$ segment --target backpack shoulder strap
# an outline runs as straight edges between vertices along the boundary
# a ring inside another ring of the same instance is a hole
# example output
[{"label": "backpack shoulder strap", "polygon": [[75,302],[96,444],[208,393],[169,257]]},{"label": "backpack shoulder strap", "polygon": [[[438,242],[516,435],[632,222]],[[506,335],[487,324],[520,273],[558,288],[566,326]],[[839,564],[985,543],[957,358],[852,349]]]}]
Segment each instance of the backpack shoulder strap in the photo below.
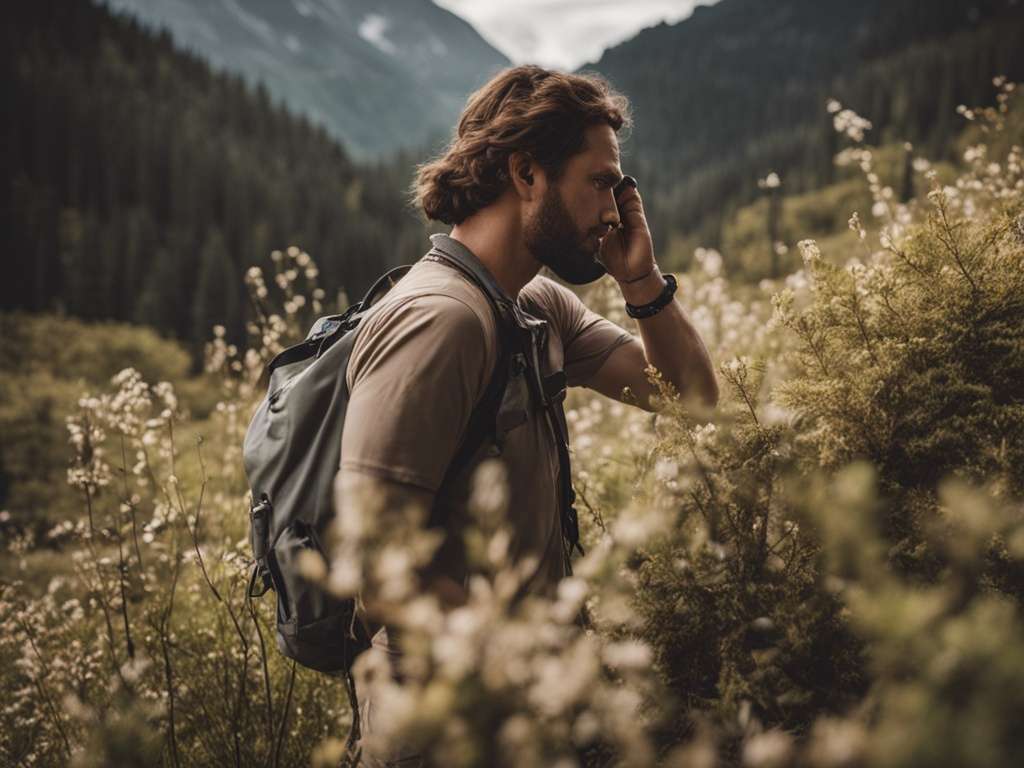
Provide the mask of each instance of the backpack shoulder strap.
[{"label": "backpack shoulder strap", "polygon": [[487,438],[494,432],[498,414],[509,378],[509,368],[517,339],[511,314],[513,303],[475,255],[459,242],[443,234],[430,235],[434,246],[423,258],[443,263],[461,272],[485,294],[494,312],[499,339],[497,360],[488,385],[473,411],[455,454],[443,478],[441,488],[445,487],[463,471]]},{"label": "backpack shoulder strap", "polygon": [[450,264],[465,274],[486,294],[494,308],[511,307],[514,303],[475,254],[460,242],[441,232],[430,236],[433,245],[425,258]]},{"label": "backpack shoulder strap", "polygon": [[[430,235],[433,247],[425,257],[451,265],[466,274],[488,297],[496,314],[501,346],[499,361],[485,395],[472,415],[462,444],[445,477],[445,482],[462,470],[495,426],[502,399],[509,377],[509,369],[513,355],[519,350],[520,338],[515,321],[516,305],[505,293],[477,257],[460,242],[444,234]],[[578,514],[574,506],[576,497],[571,480],[571,463],[568,445],[568,432],[563,405],[566,383],[564,371],[559,371],[544,381],[539,395],[556,442],[561,487],[560,500],[563,539],[569,545],[565,555],[567,573],[571,575],[571,554],[574,548],[585,554],[579,539]],[[539,368],[539,361],[535,360],[533,365]]]}]

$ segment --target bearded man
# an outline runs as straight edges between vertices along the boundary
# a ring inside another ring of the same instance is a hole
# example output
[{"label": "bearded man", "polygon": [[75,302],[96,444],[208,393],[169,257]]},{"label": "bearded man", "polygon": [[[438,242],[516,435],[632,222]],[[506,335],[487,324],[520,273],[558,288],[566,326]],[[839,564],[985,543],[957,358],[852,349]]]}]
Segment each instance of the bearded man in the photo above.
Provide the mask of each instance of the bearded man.
[{"label": "bearded man", "polygon": [[[491,301],[475,282],[449,262],[454,255],[479,264],[498,292],[524,322],[535,321],[545,328],[537,375],[544,382],[562,370],[567,386],[582,386],[650,411],[654,389],[644,371],[650,363],[693,405],[712,408],[719,398],[713,367],[702,340],[674,296],[675,281],[659,271],[637,181],[622,175],[617,132],[631,123],[628,101],[599,76],[565,74],[530,65],[503,70],[469,98],[451,142],[440,157],[419,167],[411,194],[427,218],[453,226],[449,234],[431,235],[434,248],[391,289],[359,329],[347,370],[350,395],[336,483],[336,503],[343,530],[351,502],[372,487],[386,506],[437,511],[448,486],[460,483],[446,474],[476,406],[484,396],[501,355],[501,336]],[[499,454],[508,480],[507,519],[512,531],[509,557],[516,562],[529,556],[536,565],[525,585],[527,592],[548,595],[572,566],[564,544],[562,490],[569,481],[559,455],[559,435],[544,407],[525,407],[523,419],[503,433],[499,452],[484,444],[462,472],[462,486],[482,459]],[[432,520],[442,520],[443,540],[428,566],[420,570],[417,588],[433,592],[447,608],[465,602],[468,574],[461,533],[468,518],[452,507]],[[587,308],[572,291],[538,272],[544,267],[569,284],[584,284],[610,274],[640,329],[638,338]],[[364,694],[359,703],[364,765],[419,765],[420,758],[401,744],[374,745],[374,703]],[[367,612],[366,621],[375,645],[397,658],[400,651],[379,610]]]}]

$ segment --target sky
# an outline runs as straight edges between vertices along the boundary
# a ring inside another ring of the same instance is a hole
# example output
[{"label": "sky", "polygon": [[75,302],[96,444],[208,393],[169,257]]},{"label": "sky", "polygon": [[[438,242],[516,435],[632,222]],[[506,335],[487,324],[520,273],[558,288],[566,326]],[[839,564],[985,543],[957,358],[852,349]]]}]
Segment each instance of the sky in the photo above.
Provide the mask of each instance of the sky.
[{"label": "sky", "polygon": [[514,64],[533,63],[550,68],[571,71],[588,62],[595,62],[605,49],[632,37],[643,28],[655,25],[661,21],[673,23],[689,16],[696,5],[712,4],[713,0],[578,0],[433,0],[436,4],[449,10],[470,22],[485,39],[511,59]]}]

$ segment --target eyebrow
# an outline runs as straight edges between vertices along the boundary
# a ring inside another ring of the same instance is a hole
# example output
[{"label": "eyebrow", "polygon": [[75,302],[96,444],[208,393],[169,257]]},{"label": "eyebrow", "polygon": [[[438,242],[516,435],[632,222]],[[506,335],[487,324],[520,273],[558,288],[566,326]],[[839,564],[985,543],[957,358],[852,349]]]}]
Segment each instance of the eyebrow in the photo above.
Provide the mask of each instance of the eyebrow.
[{"label": "eyebrow", "polygon": [[593,178],[598,179],[605,179],[611,182],[612,186],[614,186],[620,182],[624,177],[617,170],[609,168],[601,171],[593,175]]}]

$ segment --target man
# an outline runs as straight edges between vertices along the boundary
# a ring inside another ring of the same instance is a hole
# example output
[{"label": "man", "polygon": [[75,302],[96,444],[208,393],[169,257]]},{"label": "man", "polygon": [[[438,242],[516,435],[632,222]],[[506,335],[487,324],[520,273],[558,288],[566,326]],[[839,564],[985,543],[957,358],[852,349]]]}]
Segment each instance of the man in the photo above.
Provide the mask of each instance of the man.
[{"label": "man", "polygon": [[[690,401],[713,407],[718,396],[713,367],[701,339],[670,292],[659,268],[636,184],[612,191],[623,178],[616,132],[629,123],[628,102],[599,77],[562,74],[531,65],[504,70],[471,96],[445,155],[419,168],[412,195],[428,217],[454,226],[449,234],[431,236],[440,250],[463,249],[481,262],[505,295],[529,315],[548,323],[545,374],[564,369],[570,386],[585,386],[619,400],[628,386],[640,408],[650,409],[653,390],[643,370],[651,363]],[[486,388],[498,358],[498,327],[488,299],[467,277],[445,263],[423,259],[383,298],[384,305],[361,326],[347,369],[350,394],[336,486],[340,519],[354,516],[350,501],[372,487],[387,508],[434,509],[441,483],[473,409]],[[530,592],[549,593],[566,571],[559,510],[559,463],[554,436],[542,410],[536,408],[505,436],[501,453],[508,479],[507,519],[513,530],[512,559],[534,556],[539,563],[528,585]],[[460,535],[465,516],[453,508],[445,517],[444,539],[428,568],[422,568],[420,588],[432,590],[446,607],[458,605],[466,599],[466,566]],[[542,265],[572,284],[588,282],[607,272],[617,281],[627,305],[649,308],[637,338],[586,308],[573,292],[538,274]],[[363,755],[364,765],[417,764],[397,744],[385,754]],[[373,732],[372,702],[360,701],[363,735]],[[383,627],[373,642],[396,654]]]}]

